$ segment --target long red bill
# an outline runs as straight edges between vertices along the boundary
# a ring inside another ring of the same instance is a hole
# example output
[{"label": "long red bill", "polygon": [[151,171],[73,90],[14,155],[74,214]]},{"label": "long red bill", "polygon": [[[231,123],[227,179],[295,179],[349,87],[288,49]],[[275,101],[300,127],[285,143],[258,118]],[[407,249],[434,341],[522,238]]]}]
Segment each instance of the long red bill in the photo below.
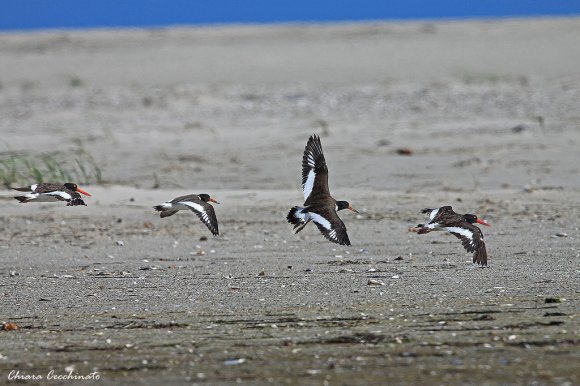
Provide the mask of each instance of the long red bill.
[{"label": "long red bill", "polygon": [[490,227],[491,225],[483,220],[479,219],[478,218],[476,222],[485,226],[486,226]]},{"label": "long red bill", "polygon": [[212,198],[209,198],[208,201],[211,202],[218,204],[220,204],[219,202]]},{"label": "long red bill", "polygon": [[349,208],[346,208],[356,213],[360,213],[358,211],[351,206],[347,207]]},{"label": "long red bill", "polygon": [[87,196],[91,196],[92,195],[82,189],[78,187],[77,187],[76,191]]}]

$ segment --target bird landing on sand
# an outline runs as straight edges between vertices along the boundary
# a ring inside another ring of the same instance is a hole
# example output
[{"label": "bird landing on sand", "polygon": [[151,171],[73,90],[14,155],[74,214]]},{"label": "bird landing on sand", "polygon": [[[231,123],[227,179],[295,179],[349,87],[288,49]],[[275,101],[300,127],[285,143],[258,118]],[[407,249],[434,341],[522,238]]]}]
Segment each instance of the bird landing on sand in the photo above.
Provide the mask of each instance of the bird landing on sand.
[{"label": "bird landing on sand", "polygon": [[302,185],[305,202],[302,207],[296,206],[291,208],[286,218],[288,222],[294,225],[294,233],[300,232],[310,221],[314,222],[325,238],[332,242],[342,245],[351,245],[345,225],[336,213],[343,209],[348,209],[354,212],[359,213],[346,201],[337,201],[330,194],[328,184],[328,171],[319,137],[314,135],[309,138],[304,151],[302,163]]}]

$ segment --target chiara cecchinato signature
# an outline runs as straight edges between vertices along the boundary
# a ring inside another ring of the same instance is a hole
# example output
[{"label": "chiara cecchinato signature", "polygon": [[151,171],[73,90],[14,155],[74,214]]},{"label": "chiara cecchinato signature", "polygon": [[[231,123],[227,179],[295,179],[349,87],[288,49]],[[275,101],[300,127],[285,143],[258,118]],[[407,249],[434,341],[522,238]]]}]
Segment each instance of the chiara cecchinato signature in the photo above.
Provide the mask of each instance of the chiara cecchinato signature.
[{"label": "chiara cecchinato signature", "polygon": [[99,380],[101,377],[100,373],[96,371],[85,375],[78,374],[73,370],[67,371],[69,372],[63,374],[56,373],[54,370],[50,370],[46,375],[38,374],[29,374],[22,372],[19,370],[12,370],[8,375],[8,380],[44,380],[42,379],[51,380]]}]

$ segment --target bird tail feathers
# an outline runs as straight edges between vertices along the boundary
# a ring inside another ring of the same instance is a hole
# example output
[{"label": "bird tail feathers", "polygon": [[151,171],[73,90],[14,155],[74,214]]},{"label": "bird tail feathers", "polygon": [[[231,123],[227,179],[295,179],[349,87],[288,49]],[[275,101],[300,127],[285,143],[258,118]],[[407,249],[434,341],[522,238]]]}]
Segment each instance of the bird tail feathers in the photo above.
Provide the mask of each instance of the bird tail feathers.
[{"label": "bird tail feathers", "polygon": [[430,232],[431,230],[424,225],[426,224],[418,224],[417,226],[418,230],[417,233],[420,234],[425,234]]},{"label": "bird tail feathers", "polygon": [[179,211],[175,209],[171,209],[171,204],[166,203],[162,203],[164,204],[157,205],[153,207],[155,210],[160,212],[160,216],[161,218],[168,217],[178,212]]}]

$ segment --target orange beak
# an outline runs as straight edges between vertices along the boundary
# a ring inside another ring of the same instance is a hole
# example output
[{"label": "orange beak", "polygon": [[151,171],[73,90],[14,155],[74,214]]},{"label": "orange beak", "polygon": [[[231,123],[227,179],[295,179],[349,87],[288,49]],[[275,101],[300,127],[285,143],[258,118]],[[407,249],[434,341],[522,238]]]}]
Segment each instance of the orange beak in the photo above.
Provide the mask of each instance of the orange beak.
[{"label": "orange beak", "polygon": [[210,202],[217,203],[215,204],[220,204],[219,202],[214,199],[210,197],[208,200]]},{"label": "orange beak", "polygon": [[491,225],[483,220],[479,219],[476,222],[485,226],[491,227]]},{"label": "orange beak", "polygon": [[91,196],[92,195],[82,189],[78,187],[77,187],[76,191],[87,196]]},{"label": "orange beak", "polygon": [[346,208],[356,213],[360,213],[358,211],[351,206],[347,207],[349,208]]}]

